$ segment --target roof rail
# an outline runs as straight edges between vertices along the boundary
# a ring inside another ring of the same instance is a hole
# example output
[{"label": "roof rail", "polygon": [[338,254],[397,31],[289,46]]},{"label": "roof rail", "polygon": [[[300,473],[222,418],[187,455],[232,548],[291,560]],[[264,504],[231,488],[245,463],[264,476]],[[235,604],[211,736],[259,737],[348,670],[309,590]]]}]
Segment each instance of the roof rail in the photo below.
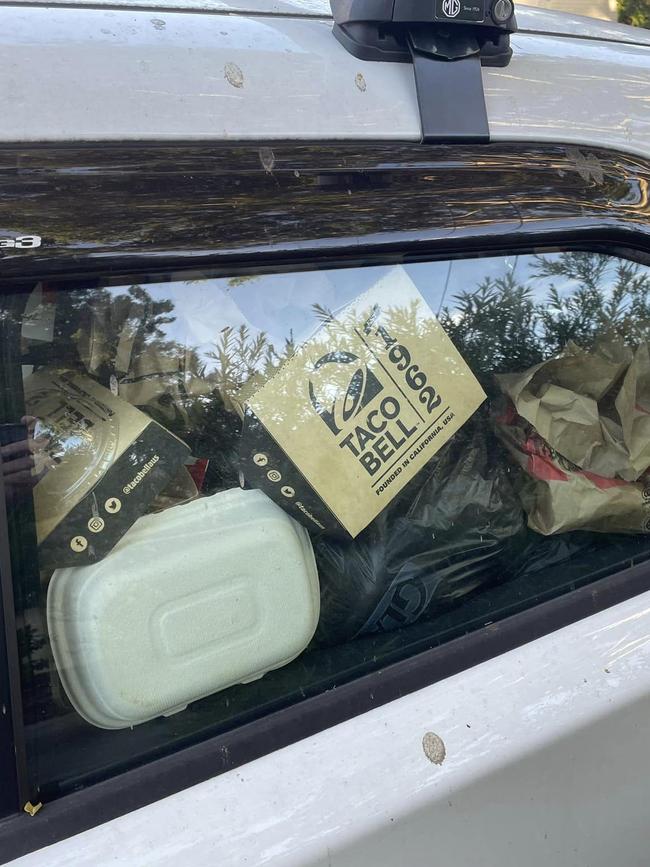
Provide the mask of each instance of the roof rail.
[{"label": "roof rail", "polygon": [[342,45],[357,58],[369,61],[412,62],[414,67],[424,142],[490,141],[480,65],[506,66],[511,58],[510,36],[517,28],[513,0],[330,0],[335,23],[333,33]]}]

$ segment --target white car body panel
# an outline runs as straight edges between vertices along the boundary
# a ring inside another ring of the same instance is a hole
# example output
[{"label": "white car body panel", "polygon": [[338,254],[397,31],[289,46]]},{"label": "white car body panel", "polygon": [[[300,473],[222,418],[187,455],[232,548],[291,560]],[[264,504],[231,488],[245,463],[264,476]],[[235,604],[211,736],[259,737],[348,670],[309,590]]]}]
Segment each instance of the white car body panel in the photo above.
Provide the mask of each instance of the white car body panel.
[{"label": "white car body panel", "polygon": [[[421,132],[412,66],[360,61],[350,55],[334,40],[328,20],[268,16],[208,15],[202,13],[3,5],[3,27],[0,36],[0,79],[7,84],[0,94],[0,141],[231,140],[342,139],[419,141]],[[506,69],[483,68],[490,132],[494,141],[528,140],[616,148],[636,154],[646,153],[650,136],[650,48],[628,44],[520,33],[513,37],[514,58]],[[47,76],[34,75],[34,69],[47,69]]]},{"label": "white car body panel", "polygon": [[[650,776],[650,593],[646,593],[366,714],[78,836],[12,862],[15,867],[92,867],[109,863],[115,867],[241,867],[245,864],[312,867],[428,867],[435,863],[450,867],[588,867],[648,867],[647,793]],[[447,756],[439,766],[425,756],[422,738],[431,731],[443,740]]]},{"label": "white car body panel", "polygon": [[[330,0],[157,0],[24,0],[20,5],[37,6],[76,6],[146,9],[196,11],[253,15],[331,18]],[[608,40],[650,45],[650,35],[639,29],[570,13],[560,12],[517,3],[517,20],[519,29],[523,31],[577,36],[582,38]]]}]

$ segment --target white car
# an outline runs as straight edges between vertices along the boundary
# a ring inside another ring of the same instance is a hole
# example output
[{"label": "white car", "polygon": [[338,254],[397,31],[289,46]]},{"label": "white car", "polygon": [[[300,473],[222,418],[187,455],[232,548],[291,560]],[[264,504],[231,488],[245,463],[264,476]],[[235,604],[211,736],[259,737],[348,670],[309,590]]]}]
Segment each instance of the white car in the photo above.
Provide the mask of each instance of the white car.
[{"label": "white car", "polygon": [[644,30],[511,4],[509,0],[334,0],[335,23],[327,0],[26,0],[2,5],[0,107],[0,862],[21,865],[225,865],[567,867],[647,867],[650,704],[650,34]]}]

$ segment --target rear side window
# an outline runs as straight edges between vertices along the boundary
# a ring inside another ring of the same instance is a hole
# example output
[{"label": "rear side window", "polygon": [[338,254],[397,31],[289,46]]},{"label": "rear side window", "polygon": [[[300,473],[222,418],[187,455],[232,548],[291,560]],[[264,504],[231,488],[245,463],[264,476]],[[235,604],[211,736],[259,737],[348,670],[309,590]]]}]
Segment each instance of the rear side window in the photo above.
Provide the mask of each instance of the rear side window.
[{"label": "rear side window", "polygon": [[34,798],[46,800],[271,712],[624,568],[650,556],[650,269],[633,262],[593,252],[554,252],[285,273],[210,277],[210,273],[29,284],[2,295],[2,465],[15,593],[29,771]]}]

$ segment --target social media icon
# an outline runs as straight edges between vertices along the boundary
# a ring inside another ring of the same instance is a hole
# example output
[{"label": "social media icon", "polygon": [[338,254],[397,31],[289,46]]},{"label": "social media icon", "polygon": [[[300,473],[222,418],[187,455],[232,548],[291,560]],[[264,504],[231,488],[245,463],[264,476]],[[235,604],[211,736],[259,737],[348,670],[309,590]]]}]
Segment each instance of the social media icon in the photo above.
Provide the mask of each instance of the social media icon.
[{"label": "social media icon", "polygon": [[87,539],[83,536],[79,535],[72,538],[70,542],[70,546],[73,551],[80,553],[86,550],[88,546]]},{"label": "social media icon", "polygon": [[115,497],[110,497],[112,498],[107,499],[104,505],[105,511],[110,514],[117,514],[120,510],[122,506],[121,500]]},{"label": "social media icon", "polygon": [[268,465],[268,458],[266,454],[262,453],[258,453],[254,455],[253,460],[256,465],[262,467]]},{"label": "social media icon", "polygon": [[281,481],[282,477],[280,472],[276,470],[269,470],[267,473],[267,478],[272,482],[276,483]]},{"label": "social media icon", "polygon": [[89,520],[87,525],[89,530],[94,533],[98,533],[102,531],[105,527],[105,523],[103,519],[98,516],[94,516]]},{"label": "social media icon", "polygon": [[295,495],[295,491],[292,487],[288,486],[284,486],[281,488],[281,492],[286,498],[291,498]]}]

